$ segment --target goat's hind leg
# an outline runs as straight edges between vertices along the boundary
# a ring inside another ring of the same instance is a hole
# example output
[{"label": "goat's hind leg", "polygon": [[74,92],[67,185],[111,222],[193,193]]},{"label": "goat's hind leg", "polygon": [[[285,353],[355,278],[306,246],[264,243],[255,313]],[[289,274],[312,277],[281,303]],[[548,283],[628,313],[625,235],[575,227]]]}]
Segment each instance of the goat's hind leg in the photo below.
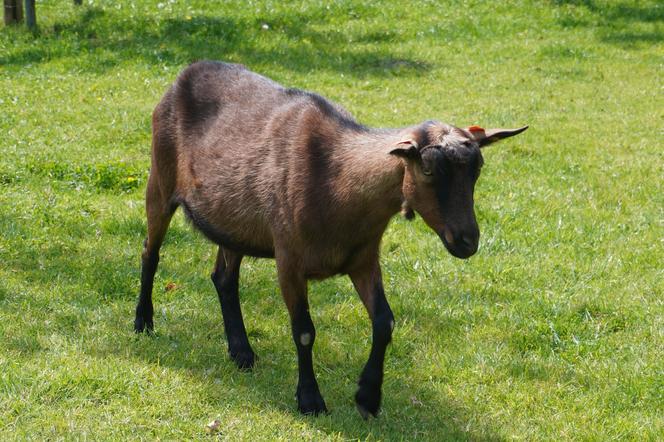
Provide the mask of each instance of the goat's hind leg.
[{"label": "goat's hind leg", "polygon": [[149,332],[153,330],[153,310],[152,295],[153,283],[159,260],[159,251],[176,207],[172,202],[164,199],[156,182],[156,178],[151,173],[148,183],[146,197],[147,227],[148,233],[144,245],[142,256],[141,279],[141,288],[135,315],[134,329],[137,334],[146,330]]},{"label": "goat's hind leg", "polygon": [[239,299],[239,273],[242,255],[220,246],[218,251],[215,269],[211,276],[212,281],[217,291],[221,307],[229,354],[239,368],[247,371],[253,367],[256,357],[249,343],[242,315]]}]

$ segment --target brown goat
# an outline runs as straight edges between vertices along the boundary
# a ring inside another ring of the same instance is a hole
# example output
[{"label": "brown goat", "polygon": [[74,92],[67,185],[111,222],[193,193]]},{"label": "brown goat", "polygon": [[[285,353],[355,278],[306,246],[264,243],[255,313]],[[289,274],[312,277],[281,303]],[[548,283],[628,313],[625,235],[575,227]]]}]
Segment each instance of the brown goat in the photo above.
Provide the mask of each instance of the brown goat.
[{"label": "brown goat", "polygon": [[212,279],[219,296],[230,356],[242,370],[253,367],[255,356],[247,338],[238,296],[239,269],[243,255],[275,258],[282,295],[289,311],[300,370],[296,396],[300,412],[315,414],[327,411],[313,371],[312,358],[315,330],[310,316],[307,297],[307,280],[325,278],[337,274],[349,275],[372,320],[373,340],[369,359],[361,375],[355,401],[362,416],[377,415],[380,405],[384,355],[394,327],[393,315],[384,294],[379,263],[379,243],[391,217],[402,209],[409,216],[414,209],[438,235],[451,254],[464,259],[477,251],[479,233],[473,209],[473,191],[482,164],[481,147],[526,130],[484,130],[475,126],[463,129],[432,121],[401,129],[371,129],[357,123],[345,110],[313,93],[284,87],[239,65],[199,61],[183,71],[153,112],[152,164],[146,194],[148,233],[142,256],[141,292],[136,310],[135,331],[153,329],[152,283],[159,258],[159,250],[176,207],[181,206],[194,226],[220,247]]}]

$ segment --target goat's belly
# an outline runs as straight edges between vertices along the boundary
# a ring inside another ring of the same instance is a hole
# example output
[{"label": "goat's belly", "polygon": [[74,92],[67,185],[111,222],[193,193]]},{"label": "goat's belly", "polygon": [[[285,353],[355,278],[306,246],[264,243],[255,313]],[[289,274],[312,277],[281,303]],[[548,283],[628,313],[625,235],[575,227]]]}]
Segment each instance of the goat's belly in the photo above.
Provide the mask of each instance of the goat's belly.
[{"label": "goat's belly", "polygon": [[256,257],[265,257],[270,258],[274,257],[274,249],[271,237],[267,237],[265,232],[260,232],[250,228],[252,224],[246,222],[234,220],[215,220],[205,216],[198,211],[184,200],[180,201],[180,203],[186,216],[196,229],[205,235],[208,239],[217,244],[241,254]]},{"label": "goat's belly", "polygon": [[304,268],[304,275],[306,279],[319,280],[325,279],[336,275],[348,273],[348,268],[345,262],[341,261],[337,262],[326,262],[315,260],[317,261],[305,263]]},{"label": "goat's belly", "polygon": [[323,279],[341,274],[347,274],[353,267],[358,256],[358,248],[332,247],[319,246],[317,247],[309,247],[304,254],[304,271],[306,279]]}]

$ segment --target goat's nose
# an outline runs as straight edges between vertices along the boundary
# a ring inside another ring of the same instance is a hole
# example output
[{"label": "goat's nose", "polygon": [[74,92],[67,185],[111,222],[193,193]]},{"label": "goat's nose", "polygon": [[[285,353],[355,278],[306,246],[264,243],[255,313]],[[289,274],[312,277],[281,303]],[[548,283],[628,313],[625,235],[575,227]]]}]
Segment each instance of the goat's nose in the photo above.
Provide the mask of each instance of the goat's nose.
[{"label": "goat's nose", "polygon": [[478,242],[478,240],[477,235],[469,234],[465,233],[460,236],[460,241],[464,247],[468,250],[473,250],[473,251],[477,250]]}]

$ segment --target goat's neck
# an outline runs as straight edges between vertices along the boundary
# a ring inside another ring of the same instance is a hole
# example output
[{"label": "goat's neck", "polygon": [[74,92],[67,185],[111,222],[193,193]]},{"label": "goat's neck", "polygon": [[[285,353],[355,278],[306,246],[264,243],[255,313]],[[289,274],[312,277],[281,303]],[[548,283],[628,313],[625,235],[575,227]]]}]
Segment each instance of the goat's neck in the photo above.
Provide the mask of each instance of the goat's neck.
[{"label": "goat's neck", "polygon": [[348,134],[344,139],[344,145],[342,149],[345,166],[342,173],[344,185],[348,187],[348,196],[354,200],[353,204],[363,204],[372,212],[371,217],[376,218],[375,222],[381,222],[380,218],[388,219],[399,211],[402,203],[402,186],[404,175],[404,165],[402,160],[388,153],[399,140],[399,130],[373,130],[365,132]]}]

